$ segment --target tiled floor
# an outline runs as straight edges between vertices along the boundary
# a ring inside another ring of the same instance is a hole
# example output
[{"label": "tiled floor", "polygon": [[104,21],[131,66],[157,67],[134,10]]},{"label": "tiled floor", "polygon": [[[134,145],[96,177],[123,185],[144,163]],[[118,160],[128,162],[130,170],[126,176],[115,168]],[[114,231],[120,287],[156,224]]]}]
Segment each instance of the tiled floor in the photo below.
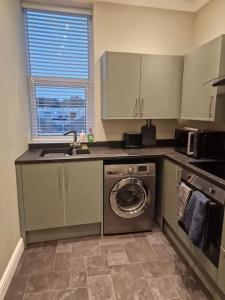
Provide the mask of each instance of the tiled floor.
[{"label": "tiled floor", "polygon": [[198,280],[194,278],[186,266],[174,251],[162,233],[157,229],[150,233],[125,235],[100,238],[101,237],[80,238],[34,245],[26,249],[23,255],[7,294],[4,300],[105,300],[109,299],[134,300],[162,300],[166,299],[181,300],[200,300],[209,299],[204,293]]}]

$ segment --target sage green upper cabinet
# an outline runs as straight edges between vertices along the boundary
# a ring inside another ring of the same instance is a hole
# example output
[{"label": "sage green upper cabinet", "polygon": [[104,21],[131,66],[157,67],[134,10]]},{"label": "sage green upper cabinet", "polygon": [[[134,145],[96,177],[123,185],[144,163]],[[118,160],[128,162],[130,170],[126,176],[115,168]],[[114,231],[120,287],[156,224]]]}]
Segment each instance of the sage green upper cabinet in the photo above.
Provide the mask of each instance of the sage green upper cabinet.
[{"label": "sage green upper cabinet", "polygon": [[220,259],[218,271],[218,275],[217,280],[218,285],[225,295],[225,221],[224,219],[223,233],[222,244],[221,246]]},{"label": "sage green upper cabinet", "polygon": [[23,196],[24,213],[25,225],[27,231],[36,230],[47,228],[59,227],[64,225],[64,203],[62,195],[63,189],[63,173],[62,165],[57,163],[49,163],[45,164],[32,164],[22,165],[22,174]]},{"label": "sage green upper cabinet", "polygon": [[101,76],[102,98],[102,119],[130,119],[135,118],[137,114],[138,104],[137,102],[139,97],[140,68],[140,55],[136,54],[122,53],[106,52],[101,59]]},{"label": "sage green upper cabinet", "polygon": [[172,162],[168,160],[164,160],[163,171],[162,189],[163,189],[162,195],[163,207],[163,216],[166,221],[175,232],[177,232],[178,228],[178,210],[177,191],[177,187],[181,179],[181,168]]},{"label": "sage green upper cabinet", "polygon": [[180,107],[182,83],[183,65],[183,56],[147,55],[123,53],[106,52],[101,59],[101,89],[102,119],[118,119],[153,118],[157,119],[164,118],[177,118],[180,113]]},{"label": "sage green upper cabinet", "polygon": [[183,62],[183,57],[178,57],[162,55],[141,55],[141,65],[140,98],[141,114],[142,118],[151,118],[155,119],[166,118],[178,118],[180,111],[181,89],[182,84]]},{"label": "sage green upper cabinet", "polygon": [[65,221],[65,225],[76,225],[94,223],[98,223],[102,221],[102,205],[103,201],[102,197],[103,187],[103,165],[102,161],[90,161],[86,162],[75,162],[67,163],[65,169],[66,176],[65,177]]},{"label": "sage green upper cabinet", "polygon": [[221,36],[198,48],[186,56],[185,55],[184,66],[182,100],[181,111],[181,119],[199,120],[208,121],[219,121],[225,119],[225,98],[222,88],[214,88],[210,85],[203,85],[207,82],[215,78],[225,74],[225,41],[224,36]]}]

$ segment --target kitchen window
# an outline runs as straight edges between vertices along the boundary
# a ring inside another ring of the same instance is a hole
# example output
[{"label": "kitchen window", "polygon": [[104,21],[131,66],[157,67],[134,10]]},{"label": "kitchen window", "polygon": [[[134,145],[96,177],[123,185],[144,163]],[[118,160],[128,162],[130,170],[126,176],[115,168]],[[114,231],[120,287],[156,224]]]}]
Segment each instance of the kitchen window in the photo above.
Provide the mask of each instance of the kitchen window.
[{"label": "kitchen window", "polygon": [[28,85],[29,89],[32,135],[32,140],[56,138],[63,135],[67,130],[76,130],[79,134],[83,129],[86,133],[92,126],[92,100],[93,96],[92,85],[92,17],[90,13],[81,12],[73,13],[25,8],[24,15],[26,42]]}]

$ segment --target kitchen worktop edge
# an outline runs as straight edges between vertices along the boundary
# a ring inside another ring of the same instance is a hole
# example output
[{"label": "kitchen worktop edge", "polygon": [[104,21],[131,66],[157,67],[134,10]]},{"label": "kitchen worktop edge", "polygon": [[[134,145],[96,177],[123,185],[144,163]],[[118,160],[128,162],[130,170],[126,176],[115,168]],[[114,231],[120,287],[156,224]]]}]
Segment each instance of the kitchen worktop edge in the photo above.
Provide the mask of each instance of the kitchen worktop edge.
[{"label": "kitchen worktop edge", "polygon": [[50,158],[40,157],[41,149],[29,149],[24,153],[15,161],[16,165],[32,164],[49,163],[57,163],[74,162],[81,161],[104,160],[112,160],[133,159],[137,159],[166,158],[196,174],[197,175],[201,176],[212,183],[224,189],[225,189],[225,180],[222,179],[191,164],[191,162],[200,161],[193,158],[180,153],[176,152],[173,147],[154,147],[134,149],[129,149],[109,147],[94,147],[90,149],[90,154],[79,155],[67,157],[58,157]]}]

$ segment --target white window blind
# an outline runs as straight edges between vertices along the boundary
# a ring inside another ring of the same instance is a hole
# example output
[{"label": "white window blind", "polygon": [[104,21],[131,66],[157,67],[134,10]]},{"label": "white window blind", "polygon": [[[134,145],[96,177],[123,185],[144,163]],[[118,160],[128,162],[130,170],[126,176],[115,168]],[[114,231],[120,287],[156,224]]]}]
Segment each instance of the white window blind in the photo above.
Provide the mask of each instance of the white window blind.
[{"label": "white window blind", "polygon": [[31,114],[32,130],[32,137],[61,136],[67,131],[74,129],[79,133],[83,130],[87,132],[92,126],[92,17],[88,14],[75,14],[29,9],[24,9],[24,15],[26,35],[27,61]]}]

